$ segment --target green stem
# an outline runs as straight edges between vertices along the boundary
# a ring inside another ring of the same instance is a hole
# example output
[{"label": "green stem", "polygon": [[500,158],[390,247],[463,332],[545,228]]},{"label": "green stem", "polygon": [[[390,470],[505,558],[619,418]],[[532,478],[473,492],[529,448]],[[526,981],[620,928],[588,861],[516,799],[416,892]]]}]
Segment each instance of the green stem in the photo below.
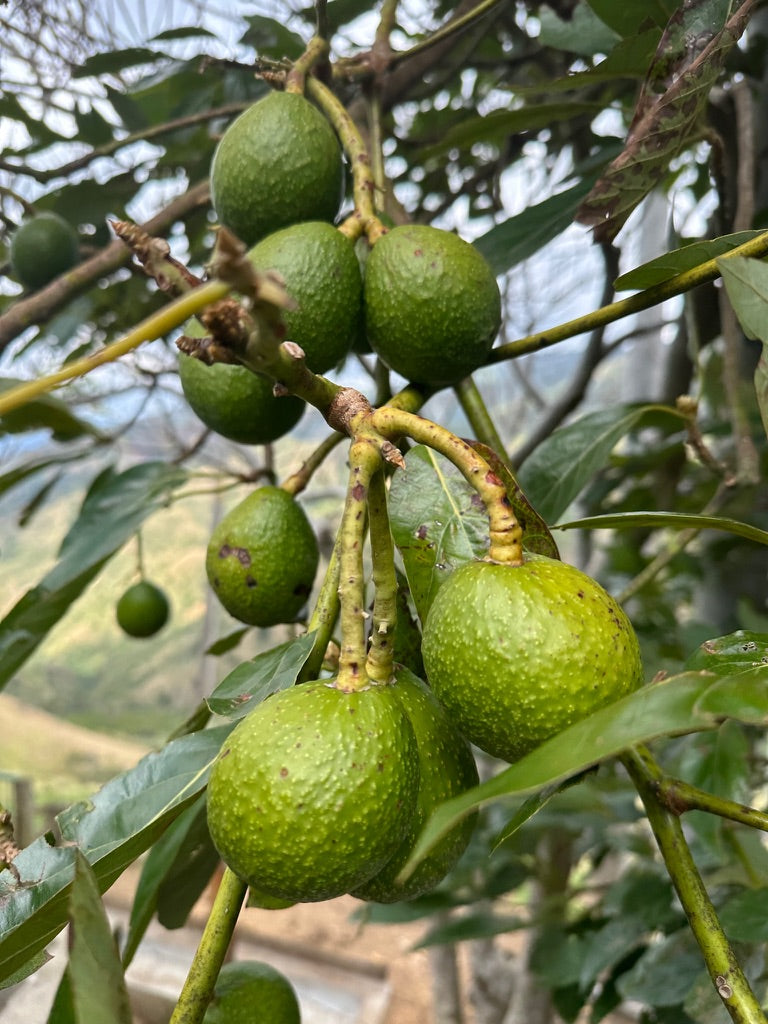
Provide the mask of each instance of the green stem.
[{"label": "green stem", "polygon": [[662,804],[673,813],[678,815],[693,810],[703,811],[764,831],[768,832],[768,813],[756,809],[704,791],[682,780],[664,776],[655,783],[655,792]]},{"label": "green stem", "polygon": [[349,113],[330,89],[315,78],[308,78],[306,84],[307,94],[316,102],[332,125],[339,137],[352,169],[355,213],[339,228],[351,238],[358,237],[364,230],[371,245],[386,231],[376,215],[373,200],[375,186],[369,154],[361,135]]},{"label": "green stem", "polygon": [[291,69],[286,76],[285,91],[304,95],[307,77],[313,67],[329,56],[329,43],[318,35],[310,40],[305,51],[294,63]]},{"label": "green stem", "polygon": [[351,443],[349,456],[350,470],[346,499],[340,529],[340,569],[339,592],[341,608],[341,646],[337,687],[348,692],[366,688],[369,684],[365,665],[366,640],[363,547],[370,480],[381,464],[381,456],[376,445],[369,438],[357,438]]},{"label": "green stem", "polygon": [[201,1024],[214,990],[215,983],[227,952],[247,889],[246,885],[230,869],[226,868],[194,958],[169,1024]]},{"label": "green stem", "polygon": [[219,301],[228,294],[230,286],[219,281],[213,281],[175,300],[144,320],[126,335],[97,352],[68,364],[52,374],[17,386],[0,395],[0,417],[5,414],[60,386],[88,373],[95,368],[116,360],[144,343],[164,336],[212,303]]},{"label": "green stem", "polygon": [[323,440],[310,454],[297,471],[285,479],[280,485],[282,489],[295,496],[305,489],[314,473],[331,453],[346,436],[342,433],[334,431]]},{"label": "green stem", "polygon": [[632,314],[649,308],[719,277],[718,261],[736,256],[760,258],[768,254],[768,232],[765,232],[724,255],[707,261],[691,269],[627,298],[609,304],[590,313],[554,327],[499,346],[491,351],[489,362],[497,362],[549,347],[564,340],[593,330]]},{"label": "green stem", "polygon": [[387,496],[383,470],[379,470],[372,477],[369,488],[368,511],[374,593],[371,639],[366,665],[367,674],[375,682],[388,683],[392,680],[394,651],[393,643],[397,614],[397,580],[394,556],[394,547],[387,510]]},{"label": "green stem", "polygon": [[334,545],[324,579],[312,614],[307,626],[307,632],[316,632],[315,640],[310,654],[299,674],[299,681],[304,682],[317,679],[320,675],[324,658],[339,614],[339,606],[340,556],[341,546],[339,534]]},{"label": "green stem", "polygon": [[503,483],[493,471],[486,460],[467,443],[440,425],[409,412],[388,405],[372,411],[370,425],[385,437],[408,436],[445,456],[457,467],[482,499],[489,516],[490,538],[489,557],[493,561],[516,565],[522,564],[522,530],[512,508]]},{"label": "green stem", "polygon": [[454,389],[476,439],[495,451],[502,458],[506,458],[506,449],[482,396],[473,378],[471,376],[459,382]]},{"label": "green stem", "polygon": [[737,1024],[766,1024],[766,1019],[726,937],[686,842],[679,818],[659,802],[657,788],[663,776],[660,769],[646,748],[638,748],[624,754],[622,761],[641,798],[665,865],[698,945],[715,988],[731,1018]]}]

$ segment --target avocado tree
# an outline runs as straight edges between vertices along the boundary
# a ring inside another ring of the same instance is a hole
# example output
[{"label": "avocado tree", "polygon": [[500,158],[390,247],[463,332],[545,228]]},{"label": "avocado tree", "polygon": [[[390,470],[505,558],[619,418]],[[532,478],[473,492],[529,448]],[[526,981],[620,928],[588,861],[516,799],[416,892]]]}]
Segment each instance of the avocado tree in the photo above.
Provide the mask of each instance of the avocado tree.
[{"label": "avocado tree", "polygon": [[[763,843],[768,663],[766,462],[768,302],[764,78],[768,18],[759,0],[579,0],[407,3],[322,0],[221,14],[192,4],[126,39],[84,7],[81,33],[56,32],[54,5],[25,5],[4,13],[9,65],[0,197],[7,274],[0,298],[0,501],[17,515],[6,540],[30,531],[64,485],[78,488],[77,507],[52,564],[0,610],[0,683],[30,699],[22,678],[51,632],[65,633],[77,600],[112,572],[122,549],[136,547],[138,568],[116,617],[138,645],[167,645],[169,604],[140,541],[155,518],[200,490],[232,497],[195,555],[228,624],[205,642],[223,666],[201,700],[180,686],[155,752],[57,816],[56,829],[19,848],[10,811],[0,807],[0,984],[13,987],[42,966],[50,939],[71,923],[71,956],[48,1021],[130,1021],[124,974],[153,916],[180,925],[222,861],[227,866],[171,1024],[198,1024],[273,1004],[277,1020],[296,1021],[294,993],[270,968],[221,969],[243,904],[274,908],[352,893],[366,921],[426,921],[425,944],[443,952],[435,1021],[498,1024],[598,1021],[630,1003],[645,1022],[765,1022],[768,861]],[[99,897],[140,857],[143,869],[126,939],[114,949]],[[473,981],[463,1000],[448,981],[457,942],[469,942]],[[524,953],[510,962],[496,937],[523,929]],[[181,557],[187,539],[168,533],[163,544]],[[187,627],[201,632],[202,602]]]}]

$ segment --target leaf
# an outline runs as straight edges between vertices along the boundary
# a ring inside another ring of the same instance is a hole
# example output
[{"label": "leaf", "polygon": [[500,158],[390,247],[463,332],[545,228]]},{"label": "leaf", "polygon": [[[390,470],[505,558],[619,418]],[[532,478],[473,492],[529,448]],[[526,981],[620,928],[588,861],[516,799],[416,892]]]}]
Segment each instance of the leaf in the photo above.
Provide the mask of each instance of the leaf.
[{"label": "leaf", "polygon": [[669,280],[681,273],[688,271],[709,260],[717,258],[764,232],[757,230],[746,230],[707,240],[692,242],[664,254],[621,275],[614,283],[616,291],[645,289]]},{"label": "leaf", "polygon": [[703,115],[710,90],[716,82],[726,58],[742,34],[756,1],[746,0],[726,22],[731,0],[689,0],[671,18],[661,40],[644,85],[623,151],[604,173],[578,211],[576,220],[594,227],[595,241],[611,241],[622,227],[630,213],[661,180],[671,161],[701,136]]},{"label": "leaf", "polygon": [[82,853],[76,850],[74,878],[70,899],[70,923],[72,939],[68,970],[76,1021],[98,1021],[102,1024],[133,1024],[126,985],[117,949],[92,868]]},{"label": "leaf", "polygon": [[86,496],[77,518],[62,542],[57,563],[35,587],[25,593],[0,622],[0,689],[36,649],[48,632],[60,619],[108,560],[133,536],[143,520],[163,504],[171,491],[187,479],[186,471],[157,461],[137,465],[121,473],[109,468],[97,476]]},{"label": "leaf", "polygon": [[748,724],[763,725],[768,717],[768,662],[764,662],[757,666],[738,673],[729,673],[708,689],[695,704],[694,710],[697,715],[710,716],[717,722],[729,717]]},{"label": "leaf", "polygon": [[[30,401],[21,407],[0,417],[0,436],[5,433],[15,434],[33,430],[49,430],[55,441],[68,441],[87,436],[105,441],[105,436],[95,427],[73,414],[62,400],[48,395]],[[13,378],[0,378],[0,394],[24,382]]]},{"label": "leaf", "polygon": [[532,256],[572,224],[579,205],[592,186],[594,180],[590,177],[537,204],[529,206],[519,214],[497,224],[473,243],[490,264],[494,274],[499,275]]},{"label": "leaf", "polygon": [[501,480],[524,535],[523,542],[526,550],[559,560],[559,551],[547,525],[528,500],[510,467],[490,447],[475,441],[470,441],[471,446],[489,463],[491,469]]},{"label": "leaf", "polygon": [[282,22],[272,18],[260,15],[252,15],[245,18],[249,27],[241,38],[241,42],[254,47],[258,54],[275,58],[286,57],[293,60],[303,53],[305,47],[302,38],[288,29]]},{"label": "leaf", "polygon": [[528,927],[528,923],[523,917],[477,912],[464,915],[429,930],[423,939],[410,948],[416,950],[441,945],[492,937]]},{"label": "leaf", "polygon": [[491,852],[495,851],[500,845],[514,834],[556,795],[581,782],[584,776],[580,775],[575,777],[557,781],[551,785],[544,787],[526,799],[491,842]]},{"label": "leaf", "polygon": [[406,467],[392,477],[389,498],[390,522],[394,541],[400,553],[417,613],[423,622],[440,585],[455,568],[464,563],[487,553],[489,542],[488,516],[479,495],[468,485],[458,469],[446,459],[424,446],[417,445],[406,454]]},{"label": "leaf", "polygon": [[238,719],[243,717],[270,694],[289,688],[295,684],[299,673],[312,650],[315,634],[312,632],[290,640],[271,649],[238,666],[224,678],[206,701],[213,713]]},{"label": "leaf", "polygon": [[683,1001],[702,969],[701,955],[687,930],[678,932],[650,946],[634,966],[617,980],[616,985],[623,998],[640,1002],[652,1006],[675,1006]]},{"label": "leaf", "polygon": [[251,627],[245,626],[219,639],[210,645],[204,653],[212,656],[220,656],[232,650],[237,647],[243,638],[249,631]]},{"label": "leaf", "polygon": [[607,463],[614,448],[623,437],[640,426],[647,415],[658,412],[680,418],[678,413],[670,407],[645,405],[616,405],[588,414],[575,422],[557,429],[541,444],[523,464],[518,475],[521,485],[540,516],[547,522],[555,522],[566,510],[585,486]]},{"label": "leaf", "polygon": [[20,527],[26,527],[32,519],[37,511],[44,505],[47,498],[56,485],[60,480],[62,475],[61,471],[52,476],[38,487],[30,499],[26,501],[20,512],[17,520]]},{"label": "leaf", "polygon": [[588,5],[582,4],[576,6],[569,21],[557,16],[554,11],[544,8],[539,13],[541,28],[539,38],[541,45],[590,57],[599,53],[607,53],[616,45],[620,37],[606,22],[600,19]]},{"label": "leaf", "polygon": [[[471,811],[497,799],[514,795],[520,797],[535,793],[622,752],[629,747],[661,736],[683,734],[714,727],[717,716],[740,710],[742,675],[715,681],[713,674],[687,672],[644,687],[569,727],[491,779],[441,805],[427,822],[402,873],[405,878],[442,837]],[[764,705],[768,705],[768,669],[763,673]],[[723,688],[708,704],[703,699],[714,686]],[[752,717],[753,709],[748,706],[747,713]]]},{"label": "leaf", "polygon": [[717,261],[728,296],[738,319],[746,335],[761,341],[763,346],[754,379],[758,404],[766,434],[768,434],[768,267],[760,260],[737,257]]},{"label": "leaf", "polygon": [[182,737],[166,745],[161,751],[147,755],[134,768],[112,779],[88,801],[73,805],[57,817],[64,845],[54,846],[43,836],[21,851],[13,861],[19,878],[9,871],[0,872],[0,979],[7,978],[43,949],[66,923],[69,892],[74,877],[75,855],[78,849],[88,860],[95,872],[100,892],[104,892],[130,863],[148,848],[205,787],[210,768],[232,726],[228,724]]},{"label": "leaf", "polygon": [[78,1024],[75,1014],[69,971],[65,969],[61,977],[46,1024]]},{"label": "leaf", "polygon": [[73,67],[71,73],[74,78],[93,77],[114,74],[139,65],[154,63],[162,59],[162,55],[150,49],[143,47],[132,47],[121,50],[107,51],[95,54],[88,58],[79,66]]},{"label": "leaf", "polygon": [[643,939],[650,930],[644,918],[626,915],[621,918],[610,921],[603,927],[594,931],[585,937],[582,952],[583,959],[580,966],[579,983],[582,990],[589,991],[599,976],[622,961],[626,956],[643,943]]},{"label": "leaf", "polygon": [[661,27],[665,26],[672,13],[676,8],[678,0],[622,0],[622,3],[617,3],[613,0],[587,0],[589,5],[599,18],[623,37],[635,36],[650,19]]},{"label": "leaf", "polygon": [[685,669],[697,671],[703,670],[716,672],[720,676],[734,674],[739,674],[748,669],[768,664],[768,634],[744,630],[740,630],[724,636],[707,640],[686,660]]},{"label": "leaf", "polygon": [[631,529],[653,527],[675,529],[711,529],[733,534],[758,544],[768,544],[768,532],[751,525],[725,517],[666,512],[639,512],[617,513],[586,517],[561,524],[554,525],[553,529],[563,530],[576,528],[581,529]]},{"label": "leaf", "polygon": [[746,889],[731,896],[719,909],[718,916],[727,936],[734,942],[762,943],[768,939],[768,888],[764,887],[756,889]]},{"label": "leaf", "polygon": [[14,986],[27,978],[37,971],[53,958],[47,951],[41,951],[33,957],[18,970],[8,977],[0,981],[0,991]]}]

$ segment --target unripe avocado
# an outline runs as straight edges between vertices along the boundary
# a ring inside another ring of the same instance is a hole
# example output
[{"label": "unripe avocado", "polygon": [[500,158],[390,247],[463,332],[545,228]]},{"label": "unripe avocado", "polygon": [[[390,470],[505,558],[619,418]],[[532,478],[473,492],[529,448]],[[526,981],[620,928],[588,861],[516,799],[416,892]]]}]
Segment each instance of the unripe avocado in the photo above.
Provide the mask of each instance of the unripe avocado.
[{"label": "unripe avocado", "polygon": [[362,333],[362,277],[354,246],[349,239],[328,223],[311,221],[297,224],[271,234],[250,250],[249,258],[258,270],[276,270],[284,280],[287,291],[298,308],[284,311],[283,317],[287,330],[287,339],[299,345],[305,353],[307,365],[314,373],[323,373],[343,360]]},{"label": "unripe avocado", "polygon": [[116,616],[118,624],[127,635],[137,638],[144,638],[154,635],[165,625],[169,616],[170,608],[168,600],[164,592],[154,584],[142,579],[127,589],[118,600],[116,608]]},{"label": "unripe avocado", "polygon": [[390,368],[411,381],[438,386],[455,384],[485,363],[501,322],[500,293],[493,272],[478,250],[455,234],[425,225],[397,226],[377,240],[368,256],[365,271],[364,303],[367,335],[373,349]]},{"label": "unripe avocado", "polygon": [[344,171],[340,147],[334,131],[319,110],[301,95],[275,91],[262,98],[235,120],[224,133],[214,154],[211,169],[211,199],[218,219],[248,247],[272,232],[299,221],[316,220],[332,221],[338,212],[344,188]]},{"label": "unripe avocado", "polygon": [[306,602],[311,591],[319,559],[317,540],[305,512],[292,495],[278,487],[264,486],[256,490],[228,512],[214,529],[207,548],[206,569],[208,579],[223,606],[234,617],[248,624],[265,627],[294,621]]},{"label": "unripe avocado", "polygon": [[215,986],[213,997],[206,1011],[203,1024],[300,1024],[300,1009],[297,997],[292,985],[284,975],[268,964],[257,961],[226,962],[219,973]]},{"label": "unripe avocado", "polygon": [[452,573],[439,589],[427,614],[423,632],[423,657],[429,684],[467,738],[491,755],[513,762],[568,726],[637,689],[643,681],[639,644],[628,618],[616,601],[595,581],[572,566],[541,556],[529,555],[520,567],[480,561],[467,563]]},{"label": "unripe avocado", "polygon": [[455,864],[467,846],[476,823],[477,814],[468,815],[442,839],[405,882],[397,883],[396,878],[407,860],[426,822],[440,804],[479,783],[477,769],[471,750],[435,696],[424,683],[404,667],[398,666],[392,692],[411,724],[417,741],[420,769],[420,778],[417,802],[408,832],[397,851],[377,875],[351,894],[359,898],[385,903],[412,899],[433,889]]},{"label": "unripe avocado", "polygon": [[63,218],[52,212],[44,212],[24,222],[13,235],[10,245],[10,260],[12,272],[29,289],[38,289],[69,269],[77,262],[79,253],[78,237],[73,227]]},{"label": "unripe avocado", "polygon": [[213,842],[225,863],[242,879],[262,892],[298,902],[312,902],[333,898],[361,886],[391,859],[408,830],[416,801],[419,782],[419,756],[413,729],[388,686],[373,686],[355,693],[337,689],[331,680],[318,680],[281,691],[262,702],[231,732],[212,768],[208,789],[208,824]]}]

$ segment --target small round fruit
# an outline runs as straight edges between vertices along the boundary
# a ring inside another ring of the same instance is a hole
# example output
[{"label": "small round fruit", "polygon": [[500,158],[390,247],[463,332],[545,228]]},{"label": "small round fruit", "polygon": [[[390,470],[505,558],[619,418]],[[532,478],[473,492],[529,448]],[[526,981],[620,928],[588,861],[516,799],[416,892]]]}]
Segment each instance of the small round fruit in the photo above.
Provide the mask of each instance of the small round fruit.
[{"label": "small round fruit", "polygon": [[450,719],[445,710],[426,685],[407,669],[398,667],[392,692],[411,724],[417,741],[420,769],[420,777],[417,803],[408,832],[397,851],[380,872],[351,894],[359,898],[384,903],[413,899],[433,889],[450,871],[466,848],[476,823],[477,814],[467,816],[445,836],[405,882],[397,883],[396,879],[408,858],[426,822],[440,804],[479,783],[477,768],[471,750]]},{"label": "small round fruit", "polygon": [[215,847],[228,867],[258,891],[301,903],[335,898],[363,884],[380,870],[397,849],[409,827],[419,785],[419,757],[413,729],[388,686],[373,686],[358,692],[345,692],[326,679],[295,686],[270,696],[247,715],[226,740],[212,769],[208,789],[208,824]]},{"label": "small round fruit", "polygon": [[372,348],[390,368],[411,381],[438,386],[455,384],[485,363],[501,322],[500,294],[493,272],[478,250],[455,234],[425,225],[397,226],[378,239],[367,259],[364,290],[366,329]]},{"label": "small round fruit", "polygon": [[159,631],[168,620],[170,608],[166,595],[160,588],[148,581],[142,580],[131,586],[118,600],[116,608],[116,616],[118,624],[127,635],[138,638],[150,637]]},{"label": "small round fruit", "polygon": [[300,1007],[293,987],[286,977],[270,965],[258,961],[226,962],[219,972],[212,999],[205,1014],[204,1024],[253,1024],[257,1021],[261,1024],[300,1024]]},{"label": "small round fruit", "polygon": [[287,292],[297,304],[296,309],[286,311],[283,315],[287,330],[287,339],[296,343],[304,350],[308,367],[316,373],[323,373],[341,361],[362,334],[362,277],[354,246],[349,239],[328,223],[310,221],[291,226],[268,236],[250,250],[249,258],[259,270],[277,270],[284,280]]},{"label": "small round fruit", "polygon": [[13,273],[27,288],[38,289],[69,269],[78,261],[79,247],[77,234],[67,220],[52,212],[39,214],[24,222],[13,235],[10,245],[10,262]]},{"label": "small round fruit", "polygon": [[303,401],[292,395],[277,398],[273,392],[273,381],[239,365],[220,363],[209,364],[180,352],[178,362],[179,376],[185,398],[199,419],[209,428],[224,437],[242,444],[268,444],[287,434],[299,421],[306,407]]},{"label": "small round fruit", "polygon": [[530,555],[520,567],[476,560],[463,566],[450,575],[438,591],[426,617],[423,634],[423,655],[427,677],[437,696],[467,738],[489,754],[513,762],[570,725],[637,689],[643,681],[639,645],[631,624],[620,606],[598,583],[574,567],[546,557]]},{"label": "small round fruit", "polygon": [[338,212],[344,187],[344,171],[340,147],[334,131],[319,110],[301,95],[274,91],[258,101],[241,115],[227,128],[215,151],[211,168],[211,195],[213,207],[220,222],[249,246],[272,232],[299,221],[314,220],[332,221]]},{"label": "small round fruit", "polygon": [[317,540],[304,510],[290,494],[278,487],[266,486],[257,489],[227,513],[214,529],[207,548],[206,569],[208,579],[224,608],[239,621],[262,627],[295,621],[311,591],[319,559]]}]

